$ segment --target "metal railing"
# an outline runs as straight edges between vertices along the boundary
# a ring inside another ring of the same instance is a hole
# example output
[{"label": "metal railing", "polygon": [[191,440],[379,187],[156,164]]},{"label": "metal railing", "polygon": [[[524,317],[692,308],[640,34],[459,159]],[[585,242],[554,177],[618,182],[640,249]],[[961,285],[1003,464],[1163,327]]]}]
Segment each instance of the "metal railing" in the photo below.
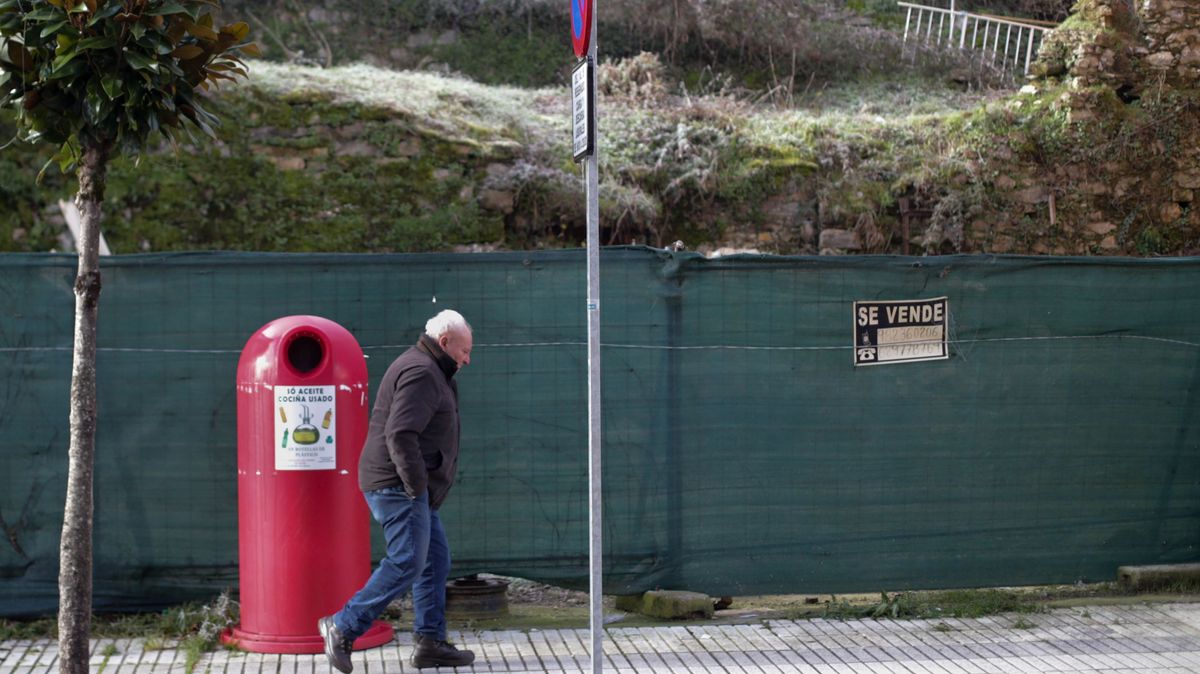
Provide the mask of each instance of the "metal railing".
[{"label": "metal railing", "polygon": [[980,60],[990,60],[992,64],[1005,70],[1023,68],[1022,73],[1027,74],[1044,36],[1055,25],[1029,20],[955,11],[953,2],[950,9],[933,7],[903,2],[898,2],[907,12],[905,21],[904,42],[908,43],[910,36],[925,43],[980,52]]}]

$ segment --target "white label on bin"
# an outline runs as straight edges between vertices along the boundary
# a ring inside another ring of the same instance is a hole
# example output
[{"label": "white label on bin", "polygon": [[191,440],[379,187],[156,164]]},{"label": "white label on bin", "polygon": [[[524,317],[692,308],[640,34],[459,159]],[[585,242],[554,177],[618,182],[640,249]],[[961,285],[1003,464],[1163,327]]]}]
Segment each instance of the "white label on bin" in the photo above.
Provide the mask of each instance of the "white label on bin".
[{"label": "white label on bin", "polygon": [[336,399],[335,386],[275,386],[275,470],[319,470],[336,469]]}]

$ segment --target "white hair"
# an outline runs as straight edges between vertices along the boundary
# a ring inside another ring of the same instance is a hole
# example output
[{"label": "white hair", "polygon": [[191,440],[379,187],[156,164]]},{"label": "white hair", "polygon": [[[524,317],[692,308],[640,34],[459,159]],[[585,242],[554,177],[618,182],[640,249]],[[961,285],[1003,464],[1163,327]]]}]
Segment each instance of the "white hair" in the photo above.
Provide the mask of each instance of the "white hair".
[{"label": "white hair", "polygon": [[464,331],[470,333],[471,328],[462,315],[453,310],[444,310],[439,313],[427,321],[425,328],[426,334],[433,339],[437,339],[446,334],[453,331]]}]

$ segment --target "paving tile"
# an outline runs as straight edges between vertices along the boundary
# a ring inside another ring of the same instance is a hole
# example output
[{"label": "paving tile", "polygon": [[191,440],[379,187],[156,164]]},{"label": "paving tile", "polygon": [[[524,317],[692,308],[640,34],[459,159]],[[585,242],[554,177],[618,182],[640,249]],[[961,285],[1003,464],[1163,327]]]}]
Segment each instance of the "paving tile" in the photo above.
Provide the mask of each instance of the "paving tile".
[{"label": "paving tile", "polygon": [[513,663],[509,662],[504,649],[494,633],[488,633],[480,634],[479,647],[480,651],[476,658],[482,658],[490,672],[510,672],[515,670]]},{"label": "paving tile", "polygon": [[[543,633],[539,630],[532,630],[529,634],[529,647],[536,657],[537,661],[542,664],[545,671],[560,671],[565,669],[558,659]],[[477,663],[481,662],[477,655]]]},{"label": "paving tile", "polygon": [[[1200,672],[1200,603],[1169,606],[1102,607],[1062,610],[1026,617],[1037,625],[1029,629],[1012,629],[1017,615],[995,616],[979,619],[830,621],[826,620],[774,620],[748,625],[695,624],[687,626],[607,629],[604,671],[613,674],[992,674],[1045,673],[1066,674]],[[584,629],[454,633],[450,640],[477,653],[476,665],[457,672],[503,672],[509,674],[581,673],[590,671],[590,632]],[[175,644],[161,650],[146,650],[143,639],[95,639],[91,645],[92,672],[107,674],[182,674],[184,657]],[[218,650],[204,655],[197,668],[197,674],[330,674],[323,655],[270,655]],[[57,643],[47,640],[0,643],[0,674],[56,674]],[[411,636],[398,635],[396,642],[355,654],[356,674],[404,674],[417,672],[404,662],[411,649]],[[424,670],[438,674],[454,670]]]}]

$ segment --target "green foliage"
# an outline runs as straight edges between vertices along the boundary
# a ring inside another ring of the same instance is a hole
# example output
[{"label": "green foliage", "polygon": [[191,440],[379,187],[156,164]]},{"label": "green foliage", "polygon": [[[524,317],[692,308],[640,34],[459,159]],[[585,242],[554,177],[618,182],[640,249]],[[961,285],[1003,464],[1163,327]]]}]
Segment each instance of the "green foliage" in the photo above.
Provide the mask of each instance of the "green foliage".
[{"label": "green foliage", "polygon": [[[289,103],[266,104],[257,96],[223,98],[214,107],[229,122],[221,132],[221,146],[178,155],[145,156],[138,165],[124,159],[115,161],[110,169],[106,233],[116,251],[211,249],[311,251],[412,251],[445,249],[454,244],[504,239],[503,223],[498,216],[483,213],[469,194],[474,178],[457,152],[456,145],[435,137],[424,139],[419,157],[395,156],[403,144],[414,140],[414,133],[402,125],[374,119],[376,113],[364,108],[295,98]],[[385,157],[337,155],[337,138],[325,122],[332,120],[357,125]],[[311,119],[322,124],[293,127],[305,131],[298,139],[265,123],[269,120],[292,122]],[[281,168],[269,157],[307,158],[304,169]]]},{"label": "green foliage", "polygon": [[940,618],[973,618],[1004,613],[1015,613],[1024,614],[1044,612],[1046,607],[1029,595],[1012,591],[993,589],[976,590],[955,590],[924,592],[903,592],[890,594],[882,591],[880,601],[867,605],[855,604],[834,597],[826,606],[824,616],[839,619],[880,618],[935,619]]},{"label": "green foliage", "polygon": [[[569,159],[562,116],[543,117],[539,101],[558,99],[557,92],[482,87],[466,81],[415,73],[393,73],[361,66],[325,70],[258,64],[252,81],[213,98],[213,110],[226,121],[215,144],[175,155],[150,152],[137,167],[125,159],[113,162],[109,180],[106,237],[115,251],[218,249],[309,251],[440,250],[459,243],[500,242],[512,247],[573,244],[582,236],[584,219],[577,166]],[[885,233],[897,225],[888,211],[913,182],[932,183],[947,180],[937,148],[948,134],[938,118],[909,116],[908,111],[944,110],[942,93],[882,81],[814,94],[804,111],[761,110],[727,96],[694,97],[684,104],[626,96],[609,99],[604,114],[601,215],[608,241],[665,244],[680,238],[692,245],[718,240],[731,224],[744,228],[764,218],[763,205],[772,196],[798,190],[828,226],[869,216]],[[509,217],[480,208],[475,198],[485,189],[512,193],[516,212]],[[662,71],[631,58],[640,75],[628,78],[622,91],[643,92]],[[347,141],[361,146],[366,156],[346,156],[341,148]]]},{"label": "green foliage", "polygon": [[[214,650],[223,631],[239,621],[240,606],[226,591],[208,603],[194,602],[170,608],[158,613],[135,613],[93,616],[91,636],[101,638],[144,638],[143,648],[147,651],[160,650],[175,644],[185,653],[184,672],[191,674],[203,653]],[[29,640],[57,638],[57,622],[53,617],[31,620],[0,619],[0,641],[19,639]],[[108,644],[100,653],[106,660],[119,652],[114,644]]]},{"label": "green foliage", "polygon": [[160,133],[173,141],[186,120],[212,137],[217,120],[202,104],[196,89],[208,89],[211,83],[247,75],[242,56],[257,54],[257,46],[246,41],[250,28],[243,22],[217,27],[208,8],[216,4],[213,0],[81,0],[0,0],[0,42],[4,47],[0,67],[0,107],[13,106],[18,110],[16,121],[20,137],[27,142],[45,141],[60,147],[55,159],[65,173],[79,158],[81,144],[114,145],[123,152],[136,155],[145,149],[150,138]]},{"label": "green foliage", "polygon": [[57,621],[52,618],[40,618],[32,620],[23,620],[0,618],[0,641],[50,639],[57,639]]},{"label": "green foliage", "polygon": [[[44,158],[39,158],[36,147],[13,141],[0,152],[0,252],[33,252],[50,250],[58,246],[57,235],[61,228],[47,221],[45,211],[53,206],[58,199],[70,199],[70,191],[65,178],[56,172],[47,176],[41,185],[37,184],[38,167],[44,162]],[[0,138],[9,139],[16,135],[15,111],[0,108]]]},{"label": "green foliage", "polygon": [[571,60],[563,57],[570,52],[569,33],[565,30],[552,30],[544,24],[526,26],[518,22],[497,18],[462,34],[461,38],[449,44],[434,46],[429,56],[479,82],[487,84],[537,87],[565,83]]}]

